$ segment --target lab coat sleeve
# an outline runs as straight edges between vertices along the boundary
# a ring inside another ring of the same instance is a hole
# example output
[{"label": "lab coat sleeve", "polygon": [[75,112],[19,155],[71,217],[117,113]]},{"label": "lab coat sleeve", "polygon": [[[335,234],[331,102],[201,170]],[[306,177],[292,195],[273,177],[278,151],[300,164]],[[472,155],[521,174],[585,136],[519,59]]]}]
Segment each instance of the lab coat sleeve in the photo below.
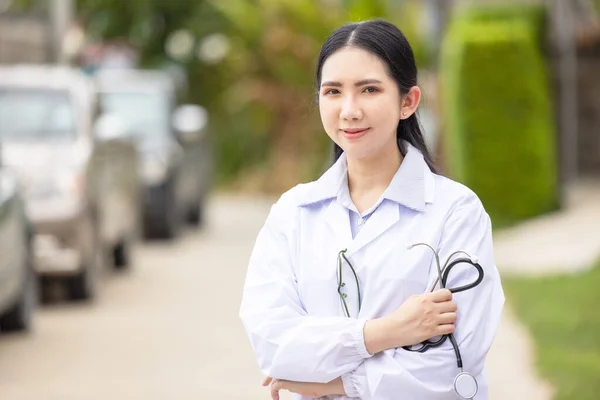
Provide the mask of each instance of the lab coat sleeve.
[{"label": "lab coat sleeve", "polygon": [[[457,250],[462,250],[477,258],[484,271],[484,279],[477,287],[452,295],[458,306],[455,336],[458,343],[463,362],[463,370],[478,378],[483,370],[486,356],[497,330],[504,302],[504,295],[499,275],[494,261],[490,219],[476,196],[472,194],[457,204],[447,219],[437,248],[442,266],[450,254]],[[458,373],[457,360],[449,339],[441,346],[422,353],[405,351],[401,348],[386,350],[363,362],[357,369],[342,376],[344,387],[348,396],[362,399],[393,400],[403,399],[446,400],[455,398],[453,386],[454,379]],[[478,272],[472,267],[465,264],[455,266],[449,274],[447,288],[462,286],[475,280]],[[437,276],[437,269],[434,264],[430,268],[430,287]],[[478,394],[485,397],[483,393]]]},{"label": "lab coat sleeve", "polygon": [[295,253],[295,232],[297,207],[282,198],[273,206],[265,224],[260,231],[250,258],[240,311],[240,317],[247,333],[262,373],[273,378],[305,382],[329,382],[354,369],[365,359],[371,356],[367,351],[364,343],[363,328],[366,321],[339,317],[320,317],[308,316],[299,298],[293,264]]}]

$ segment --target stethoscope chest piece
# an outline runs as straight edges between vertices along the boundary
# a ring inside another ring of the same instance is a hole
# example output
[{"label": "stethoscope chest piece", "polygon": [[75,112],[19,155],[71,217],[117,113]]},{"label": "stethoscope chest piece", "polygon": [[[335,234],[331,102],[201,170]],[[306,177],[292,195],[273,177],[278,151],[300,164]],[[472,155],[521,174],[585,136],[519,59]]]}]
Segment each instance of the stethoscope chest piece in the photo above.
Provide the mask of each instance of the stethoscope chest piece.
[{"label": "stethoscope chest piece", "polygon": [[462,399],[473,399],[478,391],[478,385],[476,380],[474,376],[466,372],[460,372],[456,377],[454,381],[454,389],[458,396]]}]

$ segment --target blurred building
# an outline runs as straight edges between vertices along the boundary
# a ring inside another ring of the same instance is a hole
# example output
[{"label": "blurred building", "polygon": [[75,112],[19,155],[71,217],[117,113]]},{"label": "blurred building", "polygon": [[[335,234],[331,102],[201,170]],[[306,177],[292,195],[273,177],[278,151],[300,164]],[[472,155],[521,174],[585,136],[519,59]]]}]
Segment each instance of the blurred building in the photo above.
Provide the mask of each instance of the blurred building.
[{"label": "blurred building", "polygon": [[571,1],[555,0],[545,0],[549,8],[549,50],[553,73],[556,97],[556,111],[560,136],[559,140],[561,173],[564,183],[570,183],[582,177],[593,176],[600,177],[600,2],[589,0],[575,0]]},{"label": "blurred building", "polygon": [[73,39],[78,35],[77,28],[73,23],[75,10],[75,0],[49,0],[41,1],[26,11],[15,11],[11,8],[12,0],[0,0],[0,64],[32,63],[36,64],[43,63],[67,63],[68,53],[73,44]]},{"label": "blurred building", "polygon": [[5,12],[0,14],[0,63],[6,64],[19,63],[42,63],[50,61],[53,57],[52,45],[49,34],[50,28],[49,19],[44,15],[40,13],[25,13]]}]

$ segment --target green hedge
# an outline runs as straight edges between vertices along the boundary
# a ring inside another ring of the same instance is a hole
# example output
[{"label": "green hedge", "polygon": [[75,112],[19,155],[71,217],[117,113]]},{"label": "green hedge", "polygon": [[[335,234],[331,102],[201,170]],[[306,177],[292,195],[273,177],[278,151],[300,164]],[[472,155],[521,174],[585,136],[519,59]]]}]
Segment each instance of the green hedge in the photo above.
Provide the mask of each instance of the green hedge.
[{"label": "green hedge", "polygon": [[536,42],[540,47],[544,45],[544,37],[546,33],[546,7],[538,5],[513,3],[507,4],[469,5],[458,9],[456,15],[457,19],[464,21],[475,21],[480,23],[521,21],[529,27],[534,35]]},{"label": "green hedge", "polygon": [[554,126],[546,70],[540,48],[538,26],[524,18],[479,19],[458,17],[451,26],[443,46],[441,65],[447,169],[450,176],[468,186],[478,194],[496,225],[505,225],[555,209],[558,205],[557,170]]}]

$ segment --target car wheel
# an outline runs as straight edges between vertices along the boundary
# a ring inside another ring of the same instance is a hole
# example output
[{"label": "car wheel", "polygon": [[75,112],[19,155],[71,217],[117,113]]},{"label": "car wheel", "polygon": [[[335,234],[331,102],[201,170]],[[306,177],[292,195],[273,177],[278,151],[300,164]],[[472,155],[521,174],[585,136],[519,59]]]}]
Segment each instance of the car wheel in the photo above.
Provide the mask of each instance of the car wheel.
[{"label": "car wheel", "polygon": [[31,245],[28,247],[26,259],[26,276],[21,293],[15,305],[0,317],[0,327],[2,331],[8,332],[29,330],[32,324],[33,316],[38,301],[37,296],[38,292],[37,283],[37,277],[33,267],[33,257]]},{"label": "car wheel", "polygon": [[180,228],[180,215],[178,211],[176,202],[174,198],[174,194],[170,191],[165,193],[166,201],[164,212],[161,219],[156,221],[155,230],[154,232],[157,237],[165,239],[173,239],[178,236]]},{"label": "car wheel", "polygon": [[190,208],[188,212],[187,222],[191,225],[194,226],[200,226],[202,221],[202,211],[200,207],[201,206],[195,205]]},{"label": "car wheel", "polygon": [[163,237],[167,239],[173,239],[177,237],[179,232],[180,226],[179,216],[176,207],[173,205],[169,210],[167,214],[165,224],[163,227]]},{"label": "car wheel", "polygon": [[131,267],[131,239],[123,239],[113,250],[114,268],[118,270],[125,270]]},{"label": "car wheel", "polygon": [[98,274],[103,263],[102,250],[95,224],[90,220],[86,227],[86,234],[91,241],[88,245],[91,250],[85,257],[80,271],[77,275],[66,278],[66,283],[69,296],[72,300],[84,300],[91,299],[95,296],[97,289]]},{"label": "car wheel", "polygon": [[199,227],[204,224],[205,209],[205,205],[204,207],[205,202],[203,198],[195,202],[189,209],[187,216],[187,220],[190,225]]},{"label": "car wheel", "polygon": [[77,275],[67,278],[66,284],[69,296],[72,300],[86,300],[94,298],[95,294],[96,294],[98,274],[98,266],[87,264],[82,269]]}]

